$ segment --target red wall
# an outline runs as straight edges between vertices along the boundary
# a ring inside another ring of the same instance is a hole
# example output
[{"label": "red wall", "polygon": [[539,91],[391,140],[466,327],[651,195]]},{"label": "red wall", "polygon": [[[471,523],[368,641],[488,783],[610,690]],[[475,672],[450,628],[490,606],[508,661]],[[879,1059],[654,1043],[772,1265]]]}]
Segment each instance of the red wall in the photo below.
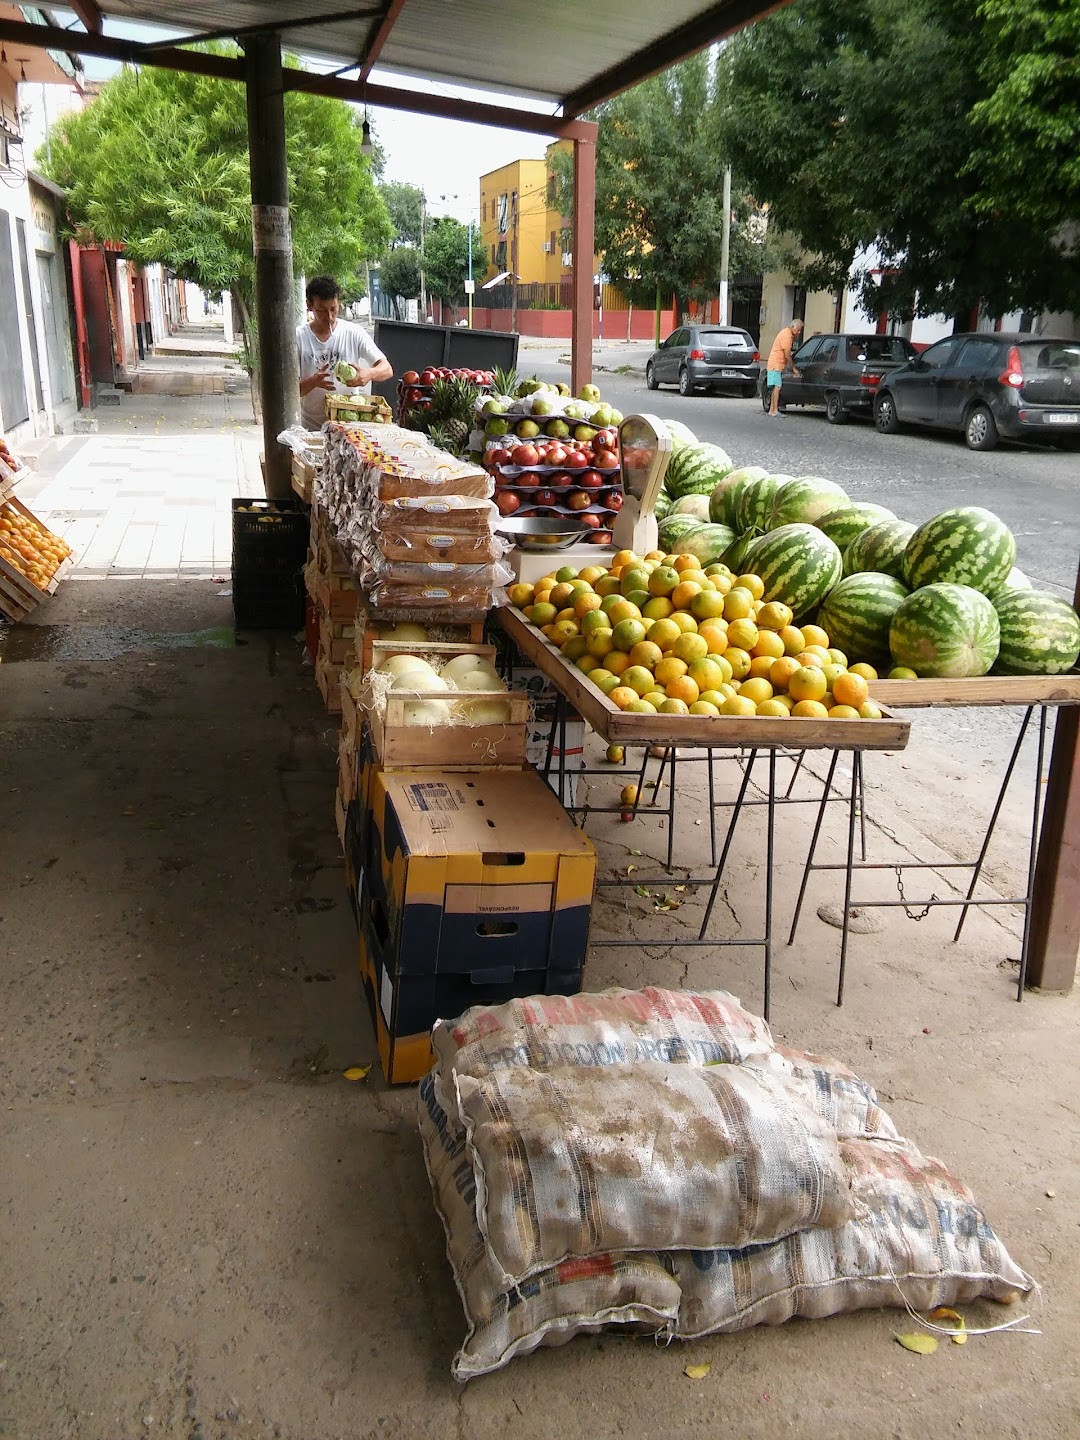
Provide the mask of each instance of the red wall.
[{"label": "red wall", "polygon": [[[630,339],[652,342],[655,332],[655,311],[636,309],[632,312],[608,310],[603,313],[603,339],[608,340],[626,340],[628,317],[630,321]],[[572,312],[568,310],[519,310],[517,317],[517,330],[519,334],[544,338],[570,339]],[[511,328],[511,311],[507,309],[490,309],[486,307],[474,307],[472,328],[509,332]],[[666,310],[661,314],[661,336],[666,336],[673,327],[670,312]],[[600,313],[593,310],[593,339],[600,339]]]}]

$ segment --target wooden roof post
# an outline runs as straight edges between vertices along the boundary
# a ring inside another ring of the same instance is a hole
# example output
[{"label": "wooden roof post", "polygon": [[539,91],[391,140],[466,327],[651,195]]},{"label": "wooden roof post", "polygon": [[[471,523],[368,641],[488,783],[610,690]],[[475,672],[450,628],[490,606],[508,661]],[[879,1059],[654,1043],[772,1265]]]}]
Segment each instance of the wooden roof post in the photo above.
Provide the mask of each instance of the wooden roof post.
[{"label": "wooden roof post", "polygon": [[265,489],[268,497],[278,499],[291,497],[291,455],[275,438],[297,420],[299,405],[294,296],[280,37],[275,33],[254,35],[245,42],[245,59],[255,275],[255,310],[258,334],[259,369],[265,462]]},{"label": "wooden roof post", "polygon": [[[1074,984],[1080,944],[1080,706],[1062,706],[1057,709],[1054,739],[1045,799],[1032,904],[1030,951],[1027,986],[1060,993],[1068,992]],[[1073,603],[1080,606],[1080,572]]]},{"label": "wooden roof post", "polygon": [[572,224],[573,246],[571,385],[574,396],[579,395],[582,386],[591,382],[593,342],[593,269],[595,249],[595,186],[596,144],[593,138],[575,138],[573,142],[573,211]]}]

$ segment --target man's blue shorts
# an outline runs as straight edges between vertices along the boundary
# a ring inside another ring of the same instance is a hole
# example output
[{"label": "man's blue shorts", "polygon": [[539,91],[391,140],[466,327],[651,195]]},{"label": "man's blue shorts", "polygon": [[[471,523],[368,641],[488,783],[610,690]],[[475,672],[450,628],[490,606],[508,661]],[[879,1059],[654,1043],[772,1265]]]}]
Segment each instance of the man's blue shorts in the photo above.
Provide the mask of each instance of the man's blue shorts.
[{"label": "man's blue shorts", "polygon": [[782,382],[782,372],[779,370],[770,370],[767,371],[767,384],[769,388],[780,386]]}]

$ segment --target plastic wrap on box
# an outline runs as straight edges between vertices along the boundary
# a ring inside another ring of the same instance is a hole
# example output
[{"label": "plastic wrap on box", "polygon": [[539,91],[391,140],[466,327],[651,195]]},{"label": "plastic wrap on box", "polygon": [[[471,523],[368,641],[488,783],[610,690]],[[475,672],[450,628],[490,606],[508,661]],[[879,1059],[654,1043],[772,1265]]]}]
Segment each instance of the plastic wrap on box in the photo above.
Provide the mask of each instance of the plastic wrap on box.
[{"label": "plastic wrap on box", "polygon": [[372,526],[384,534],[391,529],[412,528],[439,528],[459,534],[484,535],[493,533],[500,513],[490,500],[479,497],[448,495],[444,496],[401,497],[390,503],[377,505],[367,512]]},{"label": "plastic wrap on box", "polygon": [[511,548],[506,540],[494,533],[480,534],[458,533],[449,528],[436,529],[430,526],[422,527],[383,528],[379,535],[380,552],[387,562],[407,562],[419,563],[436,561],[470,565],[491,564],[501,559]]}]

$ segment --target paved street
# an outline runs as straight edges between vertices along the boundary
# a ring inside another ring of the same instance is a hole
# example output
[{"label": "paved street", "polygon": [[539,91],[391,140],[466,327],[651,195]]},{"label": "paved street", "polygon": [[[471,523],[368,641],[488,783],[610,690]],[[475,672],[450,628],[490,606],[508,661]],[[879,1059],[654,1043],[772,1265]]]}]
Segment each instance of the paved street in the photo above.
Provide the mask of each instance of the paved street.
[{"label": "paved street", "polygon": [[[686,423],[701,439],[721,444],[738,464],[760,464],[776,472],[820,475],[839,482],[852,496],[887,505],[904,519],[917,523],[953,504],[979,504],[997,513],[1012,528],[1018,543],[1018,565],[1037,583],[1072,597],[1080,548],[1080,454],[1053,450],[1036,450],[1004,445],[987,454],[969,451],[960,437],[911,432],[892,437],[879,436],[869,423],[853,421],[842,427],[830,426],[820,412],[794,410],[778,421],[766,419],[759,401],[724,396],[683,398],[672,388],[649,393],[642,376],[598,373],[602,395],[625,413],[648,411]],[[546,379],[568,379],[569,369],[554,353],[522,352],[518,368]],[[638,363],[641,347],[628,347],[628,363]],[[604,363],[618,365],[617,349]]]}]

